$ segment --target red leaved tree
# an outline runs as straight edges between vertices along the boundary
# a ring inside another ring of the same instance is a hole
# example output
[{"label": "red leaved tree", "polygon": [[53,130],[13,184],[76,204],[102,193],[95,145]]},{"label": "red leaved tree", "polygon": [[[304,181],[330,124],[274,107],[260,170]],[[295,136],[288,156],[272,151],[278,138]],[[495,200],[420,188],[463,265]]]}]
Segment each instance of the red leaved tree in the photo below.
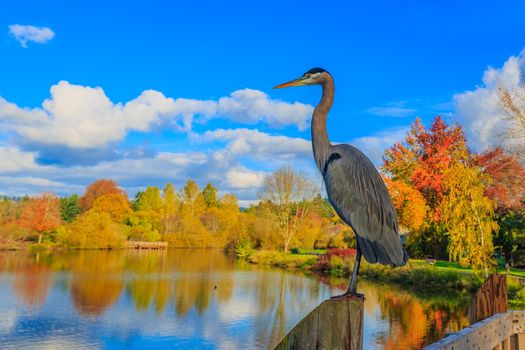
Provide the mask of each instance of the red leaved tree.
[{"label": "red leaved tree", "polygon": [[498,207],[498,212],[507,212],[509,209],[516,212],[523,212],[525,209],[525,202],[522,201],[525,199],[525,167],[518,160],[516,156],[505,154],[501,146],[491,150],[487,150],[478,156],[478,163],[483,167],[485,172],[491,177],[492,181],[490,185],[486,188],[485,195],[495,201]]},{"label": "red leaved tree", "polygon": [[127,194],[121,189],[120,189],[115,181],[108,179],[100,179],[91,184],[87,187],[86,191],[79,201],[80,206],[84,212],[88,210],[92,207],[94,200],[103,195],[108,194],[114,193],[121,194],[127,197]]},{"label": "red leaved tree", "polygon": [[445,193],[444,181],[446,172],[453,166],[455,161],[464,160],[469,159],[463,132],[459,125],[449,125],[439,116],[433,120],[430,129],[425,129],[421,124],[420,120],[416,119],[416,128],[415,141],[417,145],[417,154],[418,162],[411,177],[412,182],[415,188],[421,192],[427,203],[434,211],[434,219],[439,221],[440,215],[440,209],[439,207]]},{"label": "red leaved tree", "polygon": [[449,125],[439,116],[434,119],[430,128],[425,128],[420,119],[416,118],[411,130],[403,142],[396,144],[385,152],[383,168],[394,182],[403,182],[419,191],[433,214],[433,219],[439,222],[440,214],[440,204],[446,192],[444,181],[447,171],[458,161],[465,161],[469,157],[463,132],[459,125]]},{"label": "red leaved tree", "polygon": [[41,243],[43,234],[53,230],[61,224],[60,201],[54,194],[44,193],[37,197],[30,198],[24,205],[20,219],[20,225],[33,230],[38,233],[38,243]]}]

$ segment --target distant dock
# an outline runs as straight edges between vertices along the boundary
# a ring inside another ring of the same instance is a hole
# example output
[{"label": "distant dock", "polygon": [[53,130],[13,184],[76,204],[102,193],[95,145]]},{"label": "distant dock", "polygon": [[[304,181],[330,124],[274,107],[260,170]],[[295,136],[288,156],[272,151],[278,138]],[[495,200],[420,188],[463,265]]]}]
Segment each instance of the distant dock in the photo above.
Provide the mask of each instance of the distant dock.
[{"label": "distant dock", "polygon": [[128,241],[127,244],[127,248],[130,249],[152,249],[156,250],[167,249],[168,245],[168,242],[156,242],[136,241]]}]

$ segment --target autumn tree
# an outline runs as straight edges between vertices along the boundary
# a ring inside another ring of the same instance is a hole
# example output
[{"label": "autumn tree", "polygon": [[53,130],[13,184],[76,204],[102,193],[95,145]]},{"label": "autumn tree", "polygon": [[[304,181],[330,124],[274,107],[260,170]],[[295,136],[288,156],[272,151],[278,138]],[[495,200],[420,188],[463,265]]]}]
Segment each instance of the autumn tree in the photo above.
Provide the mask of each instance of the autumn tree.
[{"label": "autumn tree", "polygon": [[258,193],[259,197],[264,203],[265,212],[274,225],[282,240],[284,252],[288,252],[289,245],[292,239],[297,232],[302,222],[307,215],[313,199],[317,193],[316,186],[302,173],[288,166],[285,166],[266,176]]},{"label": "autumn tree", "polygon": [[160,188],[153,186],[148,186],[144,192],[140,192],[140,196],[138,197],[137,204],[137,210],[151,211],[159,213],[161,212],[163,205],[163,201],[160,192]]},{"label": "autumn tree", "polygon": [[219,205],[219,201],[217,197],[217,188],[216,188],[210,183],[208,183],[205,187],[202,192],[204,201],[206,205],[207,208],[213,207],[217,207]]},{"label": "autumn tree", "polygon": [[123,246],[127,236],[125,225],[113,221],[109,213],[94,209],[96,210],[90,210],[79,216],[72,224],[68,225],[65,231],[59,237],[59,241],[67,246],[75,248],[114,248]]},{"label": "autumn tree", "polygon": [[171,183],[167,183],[163,190],[163,212],[164,214],[162,220],[162,233],[170,233],[174,231],[179,221],[179,217],[178,215],[180,204],[179,198],[178,198],[174,187]]},{"label": "autumn tree", "polygon": [[5,248],[11,248],[28,238],[31,234],[31,230],[28,228],[20,225],[19,221],[25,201],[20,200],[8,199],[7,197],[3,197],[0,201],[0,247]]},{"label": "autumn tree", "polygon": [[[404,142],[398,143],[385,152],[383,168],[388,178],[387,183],[402,225],[410,229],[410,234],[407,241],[411,254],[418,256],[430,255],[443,258],[447,255],[451,259],[479,269],[483,261],[488,268],[492,249],[491,234],[495,227],[491,202],[483,193],[489,181],[483,176],[481,170],[474,161],[466,146],[465,137],[459,125],[448,125],[441,117],[436,117],[427,130],[417,118]],[[464,220],[466,214],[470,220]]]},{"label": "autumn tree", "polygon": [[88,186],[84,195],[80,198],[79,203],[81,208],[84,212],[90,209],[92,205],[96,198],[109,193],[118,193],[122,194],[127,197],[127,194],[121,189],[120,189],[115,181],[108,179],[101,179],[96,181]]},{"label": "autumn tree", "polygon": [[485,172],[492,180],[486,189],[485,194],[490,198],[495,201],[498,207],[498,212],[504,213],[510,210],[519,213],[525,211],[525,169],[524,165],[520,163],[516,157],[505,153],[502,147],[500,147],[486,151],[479,155],[477,159],[479,163],[483,168]]},{"label": "autumn tree", "polygon": [[42,242],[43,235],[47,234],[61,225],[60,201],[54,194],[44,193],[37,197],[30,198],[24,205],[20,219],[20,225],[28,228],[34,231],[38,234],[38,243]]},{"label": "autumn tree", "polygon": [[494,236],[494,244],[496,249],[502,253],[506,260],[511,264],[518,264],[523,265],[525,260],[525,171],[524,167],[513,154],[506,154],[503,149],[500,147],[494,149],[485,151],[476,158],[486,174],[492,179],[485,190],[485,195],[494,201],[497,206],[497,218],[499,229]]},{"label": "autumn tree", "polygon": [[485,184],[488,180],[487,176],[483,174],[480,168],[469,164],[457,163],[447,171],[444,184],[447,189],[447,195],[441,204],[442,220],[448,231],[449,241],[448,249],[451,260],[459,262],[462,266],[471,267],[475,270],[485,270],[486,274],[494,264],[493,255],[492,232],[498,228],[494,218],[494,202],[484,196]]},{"label": "autumn tree", "polygon": [[393,202],[398,214],[399,224],[405,228],[412,232],[416,232],[424,225],[428,209],[426,202],[423,196],[419,191],[403,181],[396,181],[389,178],[384,178],[392,198]]},{"label": "autumn tree", "polygon": [[507,117],[508,123],[506,128],[501,136],[505,144],[509,150],[517,155],[521,160],[525,160],[525,85],[522,84],[513,89],[509,89],[500,83],[499,88],[499,103]]},{"label": "autumn tree", "polygon": [[194,180],[189,179],[186,183],[181,193],[182,205],[182,209],[185,215],[187,215],[192,219],[197,218],[204,212],[206,205],[203,194],[201,192],[198,186]]},{"label": "autumn tree", "polygon": [[96,198],[90,210],[105,213],[107,213],[114,222],[123,223],[132,213],[131,207],[128,199],[121,193],[108,193]]}]

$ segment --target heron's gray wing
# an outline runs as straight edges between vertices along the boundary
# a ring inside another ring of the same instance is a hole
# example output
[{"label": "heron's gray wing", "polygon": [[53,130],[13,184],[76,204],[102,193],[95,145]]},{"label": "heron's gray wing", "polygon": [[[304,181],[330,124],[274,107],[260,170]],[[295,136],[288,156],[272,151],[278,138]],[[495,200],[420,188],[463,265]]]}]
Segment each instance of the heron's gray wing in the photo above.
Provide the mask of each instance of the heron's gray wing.
[{"label": "heron's gray wing", "polygon": [[342,219],[351,226],[356,234],[359,247],[367,261],[371,263],[377,262],[397,266],[405,265],[407,257],[403,250],[399,237],[396,212],[385,184],[376,168],[364,154],[356,148],[349,145],[339,145],[334,147],[324,170],[324,177],[329,201]]}]

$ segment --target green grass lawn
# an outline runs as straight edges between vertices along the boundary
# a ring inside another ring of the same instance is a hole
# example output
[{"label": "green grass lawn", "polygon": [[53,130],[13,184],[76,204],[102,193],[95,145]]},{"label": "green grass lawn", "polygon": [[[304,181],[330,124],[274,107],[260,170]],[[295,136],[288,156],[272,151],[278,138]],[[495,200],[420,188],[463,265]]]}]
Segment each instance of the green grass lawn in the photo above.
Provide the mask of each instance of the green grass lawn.
[{"label": "green grass lawn", "polygon": [[[467,272],[472,273],[473,271],[471,269],[460,266],[458,263],[443,261],[437,261],[432,265],[440,270],[445,270],[461,272]],[[525,269],[511,268],[509,270],[509,275],[519,277],[525,278]],[[417,266],[433,266],[425,260],[417,259],[410,259],[409,261],[412,265]],[[497,268],[498,273],[502,274],[506,272],[505,268]]]}]

